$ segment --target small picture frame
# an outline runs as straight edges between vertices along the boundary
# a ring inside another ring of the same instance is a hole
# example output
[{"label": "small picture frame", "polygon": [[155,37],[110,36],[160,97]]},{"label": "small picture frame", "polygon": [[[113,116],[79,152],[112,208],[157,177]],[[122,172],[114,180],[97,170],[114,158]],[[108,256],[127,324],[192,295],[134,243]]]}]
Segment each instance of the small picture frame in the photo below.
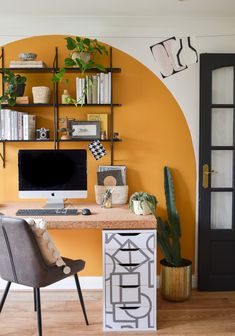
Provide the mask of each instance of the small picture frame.
[{"label": "small picture frame", "polygon": [[100,122],[98,121],[71,121],[70,124],[72,135],[71,134],[72,139],[100,139]]}]

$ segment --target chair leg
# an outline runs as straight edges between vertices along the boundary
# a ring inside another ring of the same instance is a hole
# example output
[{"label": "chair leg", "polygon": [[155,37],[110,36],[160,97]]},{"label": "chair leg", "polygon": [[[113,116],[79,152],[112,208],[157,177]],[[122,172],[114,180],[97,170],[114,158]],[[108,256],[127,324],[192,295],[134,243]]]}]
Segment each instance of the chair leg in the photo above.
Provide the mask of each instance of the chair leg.
[{"label": "chair leg", "polygon": [[7,296],[11,285],[11,282],[8,282],[7,284],[1,300],[0,307],[0,314],[2,310]]},{"label": "chair leg", "polygon": [[37,312],[38,328],[38,336],[42,336],[42,324],[41,311],[41,307],[40,292],[40,288],[36,288],[35,290],[36,294],[36,308]]},{"label": "chair leg", "polygon": [[86,325],[90,325],[89,324],[87,316],[85,307],[82,293],[79,280],[77,274],[74,274],[75,281],[80,302],[82,309],[83,313],[86,323]]},{"label": "chair leg", "polygon": [[33,288],[34,298],[34,310],[36,313],[37,309],[36,296],[36,288]]}]

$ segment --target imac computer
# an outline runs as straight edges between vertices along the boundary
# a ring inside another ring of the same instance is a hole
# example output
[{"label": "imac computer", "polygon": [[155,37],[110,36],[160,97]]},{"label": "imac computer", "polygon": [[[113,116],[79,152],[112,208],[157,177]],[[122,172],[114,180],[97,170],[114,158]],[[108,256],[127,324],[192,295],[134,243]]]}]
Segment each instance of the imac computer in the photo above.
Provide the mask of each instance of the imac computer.
[{"label": "imac computer", "polygon": [[64,199],[69,198],[87,198],[87,154],[86,150],[80,149],[72,150],[19,150],[18,157],[19,183],[19,198],[47,198],[48,201],[45,207],[50,208],[64,208]]}]

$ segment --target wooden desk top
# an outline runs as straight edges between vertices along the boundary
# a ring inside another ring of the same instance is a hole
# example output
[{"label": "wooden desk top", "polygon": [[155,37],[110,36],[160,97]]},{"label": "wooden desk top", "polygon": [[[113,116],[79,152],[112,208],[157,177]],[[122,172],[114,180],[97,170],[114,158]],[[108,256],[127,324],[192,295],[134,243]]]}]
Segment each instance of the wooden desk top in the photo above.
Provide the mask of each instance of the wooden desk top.
[{"label": "wooden desk top", "polygon": [[[46,220],[49,229],[118,229],[156,229],[156,220],[153,215],[143,216],[134,214],[129,210],[127,205],[121,206],[115,206],[110,209],[101,208],[100,205],[84,203],[74,203],[67,207],[80,209],[87,208],[91,210],[92,215],[88,216],[85,216],[81,214],[74,216],[46,216],[42,217]],[[0,205],[0,211],[5,215],[15,217],[15,214],[18,209],[42,208],[43,203],[30,203],[17,202],[13,203],[8,203],[4,205]],[[42,218],[40,217],[34,217],[37,218]]]}]

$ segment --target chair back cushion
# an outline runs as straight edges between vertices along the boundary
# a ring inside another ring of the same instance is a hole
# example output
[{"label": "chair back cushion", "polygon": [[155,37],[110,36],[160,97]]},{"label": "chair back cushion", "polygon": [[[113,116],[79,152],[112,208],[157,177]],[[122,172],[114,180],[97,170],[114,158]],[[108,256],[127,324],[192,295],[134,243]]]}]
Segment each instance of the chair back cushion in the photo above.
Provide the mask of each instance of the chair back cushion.
[{"label": "chair back cushion", "polygon": [[23,219],[3,216],[0,216],[0,276],[5,280],[37,288],[47,274],[47,266],[42,256],[33,234],[28,224]]}]

